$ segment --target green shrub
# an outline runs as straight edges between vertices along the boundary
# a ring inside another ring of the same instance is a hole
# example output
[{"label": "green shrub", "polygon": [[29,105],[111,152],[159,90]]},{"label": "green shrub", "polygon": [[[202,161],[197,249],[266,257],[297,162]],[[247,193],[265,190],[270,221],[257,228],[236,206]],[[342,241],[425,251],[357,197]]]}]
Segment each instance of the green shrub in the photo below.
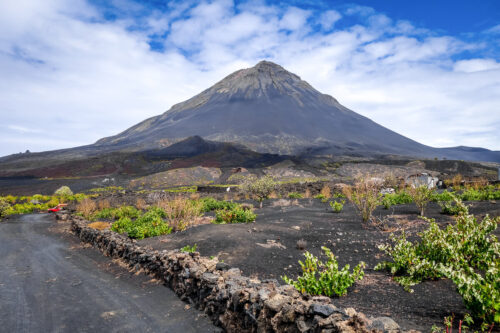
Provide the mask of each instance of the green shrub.
[{"label": "green shrub", "polygon": [[0,197],[0,219],[8,215],[8,211],[11,206],[9,202],[4,198]]},{"label": "green shrub", "polygon": [[346,265],[340,271],[337,259],[328,247],[322,247],[323,252],[328,258],[327,262],[323,262],[317,257],[306,251],[304,254],[305,258],[305,262],[299,261],[302,271],[302,275],[295,281],[285,276],[281,277],[286,283],[292,285],[299,291],[303,293],[308,293],[312,295],[320,295],[331,296],[335,295],[342,296],[347,293],[347,289],[357,281],[362,279],[364,275],[365,262],[361,262],[350,272],[350,266]]},{"label": "green shrub", "polygon": [[163,218],[165,217],[165,213],[157,207],[153,207],[135,220],[133,220],[127,216],[124,216],[120,218],[112,224],[111,229],[112,230],[119,233],[127,233],[129,237],[139,239],[158,236],[171,233],[172,229]]},{"label": "green shrub", "polygon": [[468,213],[468,209],[460,200],[454,199],[460,212],[454,225],[450,225],[442,230],[432,219],[428,228],[420,234],[421,240],[413,243],[407,240],[404,233],[397,237],[391,236],[393,245],[388,244],[378,247],[392,258],[392,262],[381,262],[374,269],[388,269],[395,276],[394,280],[401,284],[408,291],[412,291],[410,287],[426,279],[432,279],[446,277],[453,281],[462,297],[466,306],[474,316],[486,323],[500,323],[500,244],[497,237],[493,233],[497,226],[500,218],[491,218],[487,215],[481,222]]},{"label": "green shrub", "polygon": [[271,193],[277,188],[278,184],[272,177],[268,176],[264,176],[256,180],[248,180],[241,185],[240,189],[244,192],[255,197],[259,201],[261,209],[263,200],[268,198]]},{"label": "green shrub", "polygon": [[54,193],[55,195],[62,196],[70,196],[74,194],[68,186],[61,186],[61,187],[57,189]]},{"label": "green shrub", "polygon": [[197,244],[195,244],[192,246],[187,245],[181,248],[181,252],[192,253],[194,253],[195,252],[197,248]]},{"label": "green shrub", "polygon": [[7,201],[10,204],[15,204],[17,202],[18,198],[18,197],[10,195],[8,195],[2,198]]},{"label": "green shrub", "polygon": [[492,186],[490,185],[482,189],[478,189],[470,188],[463,191],[460,196],[461,200],[466,201],[478,201],[495,200],[499,200],[500,198],[500,191],[498,191]]},{"label": "green shrub", "polygon": [[455,193],[450,191],[446,191],[446,190],[441,193],[435,192],[434,193],[431,200],[434,202],[446,202],[453,201],[455,196],[454,195]]},{"label": "green shrub", "polygon": [[92,220],[103,219],[109,219],[107,220],[113,219],[114,221],[115,217],[115,214],[117,209],[113,208],[103,208],[103,209],[98,211],[93,215]]},{"label": "green shrub", "polygon": [[125,217],[133,218],[137,218],[140,216],[141,212],[136,208],[132,206],[121,206],[114,210],[114,219],[119,219]]},{"label": "green shrub", "polygon": [[421,185],[423,186],[413,187],[408,187],[406,191],[407,191],[409,195],[418,208],[421,216],[424,216],[426,206],[430,202],[433,197],[435,190],[434,189],[430,189],[425,185]]},{"label": "green shrub", "polygon": [[303,197],[303,195],[297,192],[292,192],[288,194],[288,198],[293,199],[302,199]]},{"label": "green shrub", "polygon": [[223,200],[219,201],[214,198],[210,197],[206,197],[199,200],[202,204],[202,211],[205,212],[214,211],[212,210],[232,209],[238,205],[237,203],[225,201]]},{"label": "green shrub", "polygon": [[312,198],[317,199],[319,199],[323,201],[323,200],[327,199],[325,195],[321,194],[317,194],[319,195],[316,195]]},{"label": "green shrub", "polygon": [[442,214],[453,215],[457,215],[464,214],[468,213],[462,208],[465,206],[461,205],[457,205],[456,202],[444,201],[443,202],[439,202],[439,206],[440,205],[442,210],[441,211]]},{"label": "green shrub", "polygon": [[329,203],[333,211],[333,212],[338,213],[342,211],[343,207],[344,203],[345,205],[345,200],[343,200],[339,202],[335,201],[330,201]]},{"label": "green shrub", "polygon": [[214,223],[220,224],[235,223],[246,223],[253,222],[256,218],[257,214],[254,214],[252,210],[244,209],[240,206],[238,206],[228,210],[226,209],[216,211],[216,217]]},{"label": "green shrub", "polygon": [[401,204],[406,204],[414,202],[410,195],[406,192],[405,191],[401,191],[401,192],[389,194],[384,195],[382,199],[382,205],[383,205],[385,209],[389,209],[391,206]]}]

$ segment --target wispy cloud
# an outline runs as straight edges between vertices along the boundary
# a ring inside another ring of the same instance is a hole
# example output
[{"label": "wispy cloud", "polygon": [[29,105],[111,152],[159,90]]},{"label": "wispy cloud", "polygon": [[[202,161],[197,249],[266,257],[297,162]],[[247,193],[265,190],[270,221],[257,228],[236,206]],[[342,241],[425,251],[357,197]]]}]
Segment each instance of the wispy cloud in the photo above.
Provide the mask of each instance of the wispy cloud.
[{"label": "wispy cloud", "polygon": [[0,2],[0,122],[7,130],[0,132],[0,140],[11,143],[0,147],[0,155],[21,151],[54,149],[93,142],[102,137],[114,134],[148,117],[161,113],[174,104],[193,96],[233,71],[243,67],[248,67],[265,58],[277,62],[299,75],[321,91],[332,95],[345,105],[393,130],[423,143],[436,146],[469,145],[500,149],[500,111],[500,62],[487,51],[499,45],[495,27],[489,28],[486,40],[464,39],[435,32],[406,21],[395,20],[369,7],[353,6],[321,10],[299,6],[276,6],[264,1],[238,4],[225,0],[206,2],[170,2],[162,7],[151,8],[130,0],[110,2],[106,8],[81,0],[70,1],[57,0]]}]

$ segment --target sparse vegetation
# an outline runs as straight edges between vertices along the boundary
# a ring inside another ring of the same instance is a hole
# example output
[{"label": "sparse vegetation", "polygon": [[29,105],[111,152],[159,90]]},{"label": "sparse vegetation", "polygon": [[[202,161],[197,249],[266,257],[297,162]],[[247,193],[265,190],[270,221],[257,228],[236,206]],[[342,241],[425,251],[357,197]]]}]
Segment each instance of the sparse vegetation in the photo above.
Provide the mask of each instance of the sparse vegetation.
[{"label": "sparse vegetation", "polygon": [[232,209],[237,206],[237,204],[232,202],[224,201],[215,199],[215,198],[210,197],[206,197],[201,199],[200,200],[202,204],[202,211],[205,212],[224,209]]},{"label": "sparse vegetation", "polygon": [[8,215],[7,213],[11,205],[10,205],[9,201],[4,198],[0,197],[0,219]]},{"label": "sparse vegetation", "polygon": [[181,248],[181,252],[192,253],[196,252],[197,246],[197,244],[195,244],[191,246],[187,245]]},{"label": "sparse vegetation", "polygon": [[337,213],[341,212],[345,203],[345,200],[338,201],[334,200],[336,201],[330,201],[329,203],[333,211],[333,212]]},{"label": "sparse vegetation", "polygon": [[405,191],[404,190],[396,193],[388,194],[384,195],[382,199],[382,204],[386,210],[387,209],[388,209],[394,205],[412,203],[413,201],[412,197]]},{"label": "sparse vegetation", "polygon": [[305,250],[307,246],[307,241],[303,239],[301,239],[296,242],[296,248],[299,250]]},{"label": "sparse vegetation", "polygon": [[180,231],[184,230],[194,222],[201,215],[202,211],[203,203],[199,201],[196,201],[180,197],[176,197],[175,199],[171,200],[163,200],[157,203],[157,206],[163,210],[168,221],[169,226],[175,231]]},{"label": "sparse vegetation", "polygon": [[462,297],[466,306],[475,317],[487,323],[500,323],[500,244],[493,232],[497,227],[500,218],[491,218],[487,216],[480,222],[473,215],[469,215],[467,207],[458,198],[454,201],[459,208],[459,214],[454,225],[450,225],[442,230],[432,219],[428,228],[420,234],[421,240],[413,243],[407,240],[404,231],[399,237],[391,236],[393,245],[386,244],[379,247],[392,258],[392,262],[381,262],[374,269],[388,269],[395,276],[394,280],[404,286],[406,290],[411,291],[410,287],[426,279],[433,279],[445,277],[453,281]]},{"label": "sparse vegetation", "polygon": [[322,197],[322,199],[327,199],[331,198],[331,190],[329,186],[328,185],[324,185],[321,190],[319,195],[323,196]]},{"label": "sparse vegetation", "polygon": [[347,289],[357,281],[363,279],[365,265],[362,261],[355,267],[351,274],[349,265],[344,266],[340,271],[338,262],[331,250],[323,246],[322,249],[324,254],[328,260],[324,263],[317,257],[306,251],[304,254],[305,258],[305,262],[299,261],[302,271],[302,275],[295,281],[285,276],[281,277],[286,283],[292,285],[299,291],[303,293],[308,293],[312,295],[320,295],[331,296],[335,295],[342,296],[347,293]]},{"label": "sparse vegetation", "polygon": [[297,192],[292,192],[288,194],[288,198],[293,199],[300,199],[304,197],[303,195]]},{"label": "sparse vegetation", "polygon": [[84,218],[89,219],[93,216],[92,215],[96,209],[97,208],[95,203],[92,199],[86,198],[85,197],[77,206],[77,211],[81,213]]},{"label": "sparse vegetation", "polygon": [[61,187],[57,189],[54,193],[55,195],[62,196],[69,196],[73,195],[73,193],[71,189],[67,186],[61,186]]},{"label": "sparse vegetation", "polygon": [[344,188],[344,193],[348,199],[352,202],[359,212],[361,216],[363,221],[366,222],[370,220],[373,212],[381,203],[382,196],[379,192],[379,186],[374,182],[362,178],[357,181],[353,186],[349,186]]},{"label": "sparse vegetation", "polygon": [[429,189],[427,186],[423,185],[416,187],[409,186],[407,189],[407,192],[414,202],[418,208],[421,216],[424,216],[426,205],[432,200],[434,192],[436,192],[432,189]]},{"label": "sparse vegetation", "polygon": [[254,181],[248,180],[244,183],[241,186],[242,191],[256,198],[259,201],[261,209],[263,200],[267,199],[271,193],[275,190],[277,186],[277,182],[273,178],[269,176],[264,176]]},{"label": "sparse vegetation", "polygon": [[257,215],[253,211],[249,209],[243,209],[241,206],[237,206],[231,209],[224,209],[216,211],[216,217],[214,223],[219,224],[244,223],[247,223],[255,221]]},{"label": "sparse vegetation", "polygon": [[133,220],[126,216],[121,217],[120,219],[112,224],[111,229],[112,230],[119,233],[127,233],[129,237],[139,239],[150,237],[158,236],[171,233],[172,229],[164,219],[166,216],[165,212],[160,207],[151,207],[151,208],[135,220]]}]

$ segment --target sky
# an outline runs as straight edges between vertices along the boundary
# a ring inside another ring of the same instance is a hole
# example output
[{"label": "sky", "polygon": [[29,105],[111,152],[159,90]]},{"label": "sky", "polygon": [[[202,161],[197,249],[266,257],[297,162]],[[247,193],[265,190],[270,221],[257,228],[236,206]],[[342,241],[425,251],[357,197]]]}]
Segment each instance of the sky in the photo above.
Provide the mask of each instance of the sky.
[{"label": "sky", "polygon": [[173,105],[194,96],[236,70],[251,67],[261,60],[274,61],[299,76],[320,91],[333,96],[343,105],[399,133],[424,144],[441,147],[465,145],[500,150],[500,0],[466,1],[400,1],[396,0],[362,1],[242,1],[220,0],[211,1],[55,0],[0,1],[0,156],[26,151],[44,151],[93,143],[100,138],[116,134],[145,119],[165,112]]}]

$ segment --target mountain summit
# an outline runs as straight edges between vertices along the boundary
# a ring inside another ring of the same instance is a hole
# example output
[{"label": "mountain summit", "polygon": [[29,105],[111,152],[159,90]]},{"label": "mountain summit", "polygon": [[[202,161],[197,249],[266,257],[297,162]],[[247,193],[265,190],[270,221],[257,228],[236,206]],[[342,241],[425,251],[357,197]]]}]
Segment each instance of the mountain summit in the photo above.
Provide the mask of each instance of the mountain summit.
[{"label": "mountain summit", "polygon": [[[188,100],[175,105],[163,114],[146,120],[117,135],[99,140],[94,146],[105,151],[120,150],[138,150],[162,148],[189,137],[198,136],[213,141],[232,142],[244,145],[258,152],[298,155],[305,153],[311,154],[362,155],[393,154],[410,156],[443,157],[462,159],[467,159],[462,150],[432,148],[421,144],[392,131],[344,107],[334,98],[318,91],[300,77],[269,61],[262,61],[253,67],[236,71],[206,90]],[[472,153],[470,159],[482,159],[483,154]]]}]

